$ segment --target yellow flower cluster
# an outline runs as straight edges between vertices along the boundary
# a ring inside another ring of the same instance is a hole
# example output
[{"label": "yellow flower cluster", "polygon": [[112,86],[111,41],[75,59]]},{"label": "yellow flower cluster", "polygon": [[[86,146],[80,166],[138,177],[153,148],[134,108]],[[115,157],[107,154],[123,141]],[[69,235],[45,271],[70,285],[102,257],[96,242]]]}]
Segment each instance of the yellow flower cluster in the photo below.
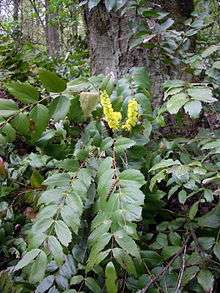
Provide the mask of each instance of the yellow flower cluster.
[{"label": "yellow flower cluster", "polygon": [[131,131],[132,127],[133,127],[137,124],[138,118],[138,104],[136,100],[135,99],[131,99],[128,103],[128,111],[127,116],[128,118],[125,123],[122,127],[124,129],[128,131]]},{"label": "yellow flower cluster", "polygon": [[120,120],[121,122],[122,117],[120,112],[114,112],[113,108],[112,107],[111,101],[106,91],[102,91],[100,97],[101,104],[103,108],[103,113],[104,111],[105,118],[108,124],[111,129],[115,130],[119,129],[120,125]]},{"label": "yellow flower cluster", "polygon": [[[116,112],[114,111],[112,106],[111,101],[106,91],[102,91],[100,95],[100,99],[103,110],[105,117],[106,120],[110,128],[114,130],[118,130],[120,128],[120,124],[122,117],[122,116],[120,112]],[[137,124],[139,112],[138,114],[138,104],[136,100],[132,99],[128,102],[128,106],[127,119],[125,123],[121,128],[127,131],[131,131],[132,127],[133,127]]]}]

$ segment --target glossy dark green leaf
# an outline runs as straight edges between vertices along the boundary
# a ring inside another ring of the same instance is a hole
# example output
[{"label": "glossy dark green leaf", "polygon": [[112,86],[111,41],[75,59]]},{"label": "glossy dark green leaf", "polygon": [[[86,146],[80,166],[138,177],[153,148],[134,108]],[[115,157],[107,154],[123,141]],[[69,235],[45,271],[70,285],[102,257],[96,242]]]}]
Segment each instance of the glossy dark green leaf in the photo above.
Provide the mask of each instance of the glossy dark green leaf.
[{"label": "glossy dark green leaf", "polygon": [[63,92],[66,88],[66,81],[59,77],[56,73],[46,70],[41,70],[39,74],[39,78],[41,82],[42,82],[45,88],[50,92],[58,93]]},{"label": "glossy dark green leaf", "polygon": [[23,103],[28,104],[35,103],[39,98],[39,94],[35,87],[27,83],[15,82],[14,81],[7,84],[7,88],[10,93],[20,101]]}]

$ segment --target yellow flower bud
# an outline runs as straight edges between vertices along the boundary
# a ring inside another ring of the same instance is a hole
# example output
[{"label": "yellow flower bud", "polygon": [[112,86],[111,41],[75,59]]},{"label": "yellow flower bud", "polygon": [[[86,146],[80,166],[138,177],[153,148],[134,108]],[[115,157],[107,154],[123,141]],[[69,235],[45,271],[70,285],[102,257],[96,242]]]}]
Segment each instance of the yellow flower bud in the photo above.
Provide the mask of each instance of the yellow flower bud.
[{"label": "yellow flower bud", "polygon": [[137,124],[138,120],[139,113],[138,112],[138,104],[136,100],[135,99],[131,99],[128,103],[128,108],[127,117],[128,117],[125,123],[122,127],[123,129],[127,131],[131,131],[132,127],[133,127]]},{"label": "yellow flower bud", "polygon": [[106,91],[102,91],[100,97],[101,104],[103,108],[103,112],[105,116],[105,118],[108,124],[111,129],[116,130],[120,128],[120,122],[122,118],[121,113],[119,112],[114,112],[111,101]]}]

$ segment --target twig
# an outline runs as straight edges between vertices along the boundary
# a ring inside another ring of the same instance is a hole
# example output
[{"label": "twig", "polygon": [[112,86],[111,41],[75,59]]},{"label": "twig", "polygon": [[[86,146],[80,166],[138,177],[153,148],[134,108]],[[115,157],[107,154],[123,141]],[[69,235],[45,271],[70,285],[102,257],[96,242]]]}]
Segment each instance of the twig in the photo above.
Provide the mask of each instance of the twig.
[{"label": "twig", "polygon": [[156,275],[152,278],[151,279],[149,283],[141,290],[138,292],[143,293],[147,292],[147,291],[152,284],[156,282],[156,280],[163,276],[168,269],[179,256],[184,250],[189,240],[190,236],[188,236],[183,246],[174,256],[162,270]]},{"label": "twig", "polygon": [[187,245],[185,245],[183,253],[182,264],[182,265],[179,277],[177,287],[176,285],[175,293],[178,293],[181,286],[181,283],[182,281],[185,268],[185,259],[187,247]]}]

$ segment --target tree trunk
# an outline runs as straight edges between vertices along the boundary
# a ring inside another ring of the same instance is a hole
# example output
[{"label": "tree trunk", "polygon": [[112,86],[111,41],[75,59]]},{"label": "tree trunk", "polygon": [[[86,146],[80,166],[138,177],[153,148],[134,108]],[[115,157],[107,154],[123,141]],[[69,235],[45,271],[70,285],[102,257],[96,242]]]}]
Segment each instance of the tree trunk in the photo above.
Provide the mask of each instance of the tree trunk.
[{"label": "tree trunk", "polygon": [[57,16],[57,14],[53,12],[50,11],[50,0],[45,0],[46,14],[46,36],[48,51],[49,56],[54,57],[55,57],[59,56],[60,52],[60,44],[59,27],[55,20]]},{"label": "tree trunk", "polygon": [[[130,68],[138,66],[142,66],[146,67],[155,83],[154,90],[154,95],[158,95],[159,88],[161,83],[166,76],[167,69],[161,68],[162,65],[157,51],[143,48],[130,49],[131,40],[133,33],[132,28],[132,24],[135,24],[140,20],[135,9],[129,9],[123,14],[119,11],[114,11],[108,12],[105,7],[105,6],[102,0],[101,3],[90,11],[86,7],[85,12],[85,20],[87,28],[88,40],[90,51],[90,59],[92,71],[93,74],[99,74],[101,73],[106,75],[110,74],[116,78],[120,77],[129,71]],[[158,0],[153,3],[161,6],[166,10],[176,16],[177,20],[181,17],[181,21],[187,18],[192,11],[192,6],[189,5],[185,6],[185,11],[183,8],[182,2],[192,3],[192,0],[178,1],[169,0],[170,5],[166,5],[168,1],[162,0]]]},{"label": "tree trunk", "polygon": [[102,73],[106,75],[110,74],[117,78],[128,72],[131,67],[138,66],[147,66],[147,59],[145,54],[145,50],[141,48],[130,50],[130,40],[132,33],[130,23],[131,18],[134,22],[137,18],[135,11],[130,11],[123,15],[120,15],[120,12],[108,12],[102,2],[101,4],[90,12],[86,8],[85,17],[87,26],[89,43],[92,73],[94,74],[98,74]]},{"label": "tree trunk", "polygon": [[19,22],[19,14],[20,2],[22,1],[18,0],[13,0],[13,19],[15,23],[15,26],[13,32],[13,37],[16,42],[19,42],[20,41],[21,33]]}]

